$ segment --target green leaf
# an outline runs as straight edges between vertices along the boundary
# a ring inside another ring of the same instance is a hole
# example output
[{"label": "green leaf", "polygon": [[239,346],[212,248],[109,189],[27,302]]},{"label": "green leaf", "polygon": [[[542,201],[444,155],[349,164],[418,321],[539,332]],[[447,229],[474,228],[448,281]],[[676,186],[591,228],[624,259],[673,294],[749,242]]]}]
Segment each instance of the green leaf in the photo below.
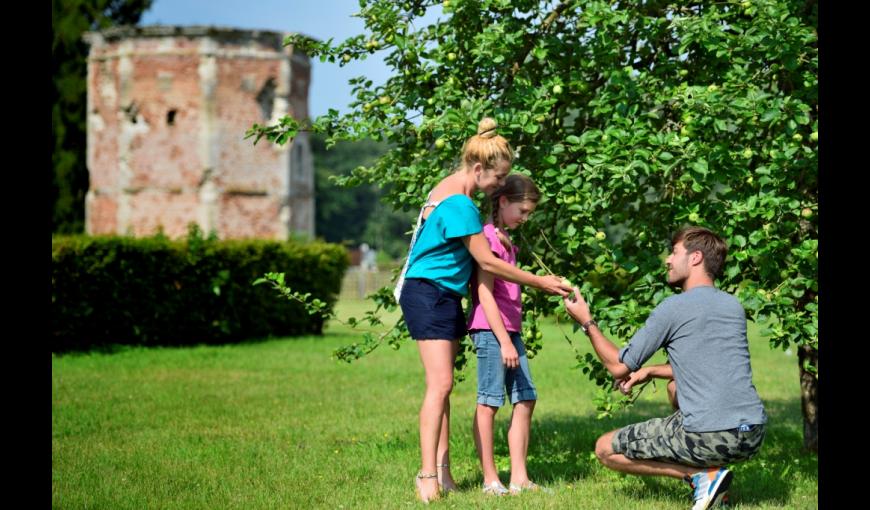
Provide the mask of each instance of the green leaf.
[{"label": "green leaf", "polygon": [[761,118],[761,122],[770,122],[779,118],[780,116],[780,110],[768,109],[770,110],[765,111]]},{"label": "green leaf", "polygon": [[706,160],[702,158],[693,162],[690,167],[696,172],[702,175],[706,176],[708,173],[708,164]]}]

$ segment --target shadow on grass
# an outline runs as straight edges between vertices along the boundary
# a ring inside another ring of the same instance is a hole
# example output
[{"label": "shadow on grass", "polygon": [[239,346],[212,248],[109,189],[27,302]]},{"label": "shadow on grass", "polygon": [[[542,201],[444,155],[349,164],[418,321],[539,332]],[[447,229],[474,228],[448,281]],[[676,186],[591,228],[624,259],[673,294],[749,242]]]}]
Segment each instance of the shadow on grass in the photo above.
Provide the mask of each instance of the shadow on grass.
[{"label": "shadow on grass", "polygon": [[[582,483],[583,479],[599,476],[626,477],[602,467],[594,456],[595,443],[600,435],[628,424],[670,414],[669,406],[639,401],[630,412],[619,413],[612,419],[597,420],[594,416],[551,415],[533,421],[527,464],[531,478],[545,486],[563,482]],[[735,476],[731,491],[732,501],[738,500],[743,504],[786,504],[798,483],[818,482],[818,455],[803,451],[802,420],[799,401],[776,401],[764,402],[769,418],[765,440],[758,455],[752,459],[729,466]],[[683,483],[673,479],[657,477],[637,477],[638,483],[624,485],[632,497],[672,500],[676,503],[685,503],[689,489]],[[496,456],[504,458],[509,456],[506,427],[497,427],[494,440]],[[500,469],[503,479],[509,478],[509,467]]]}]

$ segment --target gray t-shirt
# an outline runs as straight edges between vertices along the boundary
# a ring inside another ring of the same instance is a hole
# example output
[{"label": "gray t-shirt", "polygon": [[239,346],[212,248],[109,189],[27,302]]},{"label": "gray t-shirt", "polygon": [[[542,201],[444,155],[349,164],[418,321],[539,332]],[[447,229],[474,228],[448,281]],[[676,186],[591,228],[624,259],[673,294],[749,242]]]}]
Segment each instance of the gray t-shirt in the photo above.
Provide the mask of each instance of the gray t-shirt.
[{"label": "gray t-shirt", "polygon": [[735,428],[742,424],[761,424],[767,421],[765,410],[753,384],[746,330],[745,310],[734,296],[710,286],[700,286],[667,298],[654,309],[645,324],[619,352],[619,360],[633,371],[638,370],[661,346],[666,350],[676,383],[678,401],[685,429],[691,432],[708,432]]}]

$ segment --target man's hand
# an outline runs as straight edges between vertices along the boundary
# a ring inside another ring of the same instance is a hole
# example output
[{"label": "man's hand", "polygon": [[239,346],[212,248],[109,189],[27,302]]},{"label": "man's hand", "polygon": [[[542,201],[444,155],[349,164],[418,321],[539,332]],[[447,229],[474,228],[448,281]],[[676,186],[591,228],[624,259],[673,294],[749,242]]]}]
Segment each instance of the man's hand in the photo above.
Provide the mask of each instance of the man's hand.
[{"label": "man's hand", "polygon": [[618,386],[621,392],[626,395],[630,394],[633,386],[645,382],[650,379],[650,373],[648,369],[642,367],[637,371],[631,373],[625,378],[619,381],[618,382]]},{"label": "man's hand", "polygon": [[580,294],[579,289],[575,286],[571,295],[563,298],[566,310],[572,318],[582,324],[591,320],[591,314],[588,305]]}]

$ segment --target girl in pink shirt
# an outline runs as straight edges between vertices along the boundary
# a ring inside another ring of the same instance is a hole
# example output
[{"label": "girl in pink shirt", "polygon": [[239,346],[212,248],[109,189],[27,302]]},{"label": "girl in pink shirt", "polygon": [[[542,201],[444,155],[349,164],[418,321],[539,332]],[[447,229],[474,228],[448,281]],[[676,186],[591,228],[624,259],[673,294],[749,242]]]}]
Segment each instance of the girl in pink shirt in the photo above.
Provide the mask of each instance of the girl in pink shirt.
[{"label": "girl in pink shirt", "polygon": [[[526,460],[532,414],[537,398],[537,392],[532,381],[524,346],[521,336],[521,286],[498,278],[478,267],[471,283],[472,311],[468,325],[478,358],[478,396],[473,425],[474,437],[484,476],[483,493],[500,495],[538,489],[537,485],[530,481],[526,469]],[[506,231],[521,226],[535,208],[541,195],[534,183],[523,174],[511,174],[505,179],[505,184],[491,195],[493,212],[492,222],[484,225],[483,231],[492,251],[499,258],[515,266],[517,249]],[[511,464],[510,489],[505,488],[500,481],[494,460],[493,447],[493,426],[495,414],[504,403],[506,391],[514,408],[508,435]]]}]

